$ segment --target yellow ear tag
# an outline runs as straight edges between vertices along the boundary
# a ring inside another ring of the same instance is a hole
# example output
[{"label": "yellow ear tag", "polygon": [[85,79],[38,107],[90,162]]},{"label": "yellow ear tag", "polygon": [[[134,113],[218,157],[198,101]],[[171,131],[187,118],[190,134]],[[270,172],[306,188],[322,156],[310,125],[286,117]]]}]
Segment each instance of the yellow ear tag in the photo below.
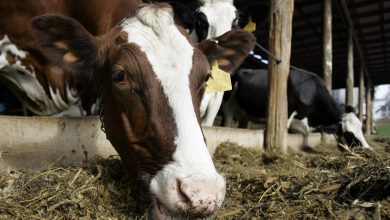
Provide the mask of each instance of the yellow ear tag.
[{"label": "yellow ear tag", "polygon": [[249,19],[248,24],[244,27],[244,31],[245,30],[249,32],[252,32],[256,30],[256,23],[252,21],[252,17],[249,17]]},{"label": "yellow ear tag", "polygon": [[232,86],[231,81],[230,74],[220,69],[218,65],[218,61],[216,60],[212,63],[211,76],[206,83],[206,92],[208,93],[212,93],[225,91],[232,90]]}]

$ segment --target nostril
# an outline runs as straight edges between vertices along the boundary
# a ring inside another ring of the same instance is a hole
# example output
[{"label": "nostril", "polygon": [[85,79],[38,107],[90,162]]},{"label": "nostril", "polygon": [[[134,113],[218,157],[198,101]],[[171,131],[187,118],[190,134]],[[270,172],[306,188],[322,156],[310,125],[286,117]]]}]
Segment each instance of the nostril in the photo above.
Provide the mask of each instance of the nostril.
[{"label": "nostril", "polygon": [[179,199],[179,201],[186,203],[190,203],[191,201],[189,195],[186,194],[187,191],[188,193],[188,185],[182,182],[181,180],[177,179],[176,182],[176,187],[177,195]]},{"label": "nostril", "polygon": [[224,192],[219,185],[212,181],[194,179],[194,178],[183,179],[177,178],[173,184],[174,184],[176,192],[176,205],[177,209],[181,211],[186,213],[190,213],[193,215],[206,215],[210,214],[214,211],[219,208],[224,196]]}]

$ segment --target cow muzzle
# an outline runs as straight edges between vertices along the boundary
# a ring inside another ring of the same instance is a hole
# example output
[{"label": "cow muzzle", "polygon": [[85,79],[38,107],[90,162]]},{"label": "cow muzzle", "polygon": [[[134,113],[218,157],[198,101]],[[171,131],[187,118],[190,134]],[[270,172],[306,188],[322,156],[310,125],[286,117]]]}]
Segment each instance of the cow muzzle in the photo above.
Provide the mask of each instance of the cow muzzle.
[{"label": "cow muzzle", "polygon": [[154,216],[159,219],[178,219],[186,217],[204,217],[210,215],[220,208],[225,196],[226,190],[225,182],[222,176],[216,173],[216,177],[206,179],[198,177],[193,177],[175,178],[167,183],[166,188],[157,192],[151,192],[156,196],[153,200],[154,210]]}]

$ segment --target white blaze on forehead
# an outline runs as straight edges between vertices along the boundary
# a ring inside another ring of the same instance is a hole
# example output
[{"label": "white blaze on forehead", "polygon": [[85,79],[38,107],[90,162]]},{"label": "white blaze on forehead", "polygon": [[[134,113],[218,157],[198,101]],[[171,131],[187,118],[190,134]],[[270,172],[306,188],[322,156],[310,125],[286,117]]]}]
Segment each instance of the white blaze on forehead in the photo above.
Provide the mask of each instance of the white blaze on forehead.
[{"label": "white blaze on forehead", "polygon": [[133,17],[126,20],[122,23],[122,29],[128,33],[128,42],[137,44],[145,54],[152,67],[157,79],[160,81],[169,104],[173,112],[173,117],[177,127],[177,135],[175,138],[176,150],[173,155],[173,162],[166,166],[156,174],[151,183],[151,190],[163,201],[167,193],[162,191],[171,189],[166,181],[174,180],[179,177],[186,177],[196,174],[200,175],[206,178],[214,178],[217,174],[206,145],[199,125],[196,116],[189,86],[189,75],[192,67],[193,49],[187,39],[182,35],[174,24],[171,8],[158,8],[145,6],[139,10],[139,13]]},{"label": "white blaze on forehead", "polygon": [[370,148],[370,147],[365,138],[362,131],[362,125],[360,121],[356,116],[354,113],[344,113],[342,116],[341,124],[343,133],[345,132],[349,132],[353,133],[356,138],[361,142],[362,146],[366,148]]},{"label": "white blaze on forehead", "polygon": [[233,4],[233,0],[205,0],[200,2],[204,4],[199,8],[199,11],[204,13],[206,16],[209,24],[209,28],[207,34],[207,39],[216,37],[221,35],[226,32],[231,30],[233,21],[236,17],[236,9]]},{"label": "white blaze on forehead", "polygon": [[[67,87],[65,92],[68,100],[68,102],[64,101],[58,89],[55,91],[49,86],[51,98],[46,93],[44,89],[36,77],[36,75],[32,66],[30,66],[32,71],[30,71],[22,64],[21,60],[25,58],[28,54],[27,52],[18,49],[16,45],[11,42],[7,35],[2,39],[0,41],[0,78],[2,78],[8,83],[13,84],[13,88],[17,89],[19,93],[24,93],[26,96],[18,97],[23,104],[33,112],[39,115],[50,115],[58,113],[68,109],[79,100],[77,92],[73,89]],[[10,53],[15,56],[15,63],[10,64],[7,58],[7,53]],[[24,100],[25,97],[30,100]],[[30,105],[31,101],[34,105]]]}]

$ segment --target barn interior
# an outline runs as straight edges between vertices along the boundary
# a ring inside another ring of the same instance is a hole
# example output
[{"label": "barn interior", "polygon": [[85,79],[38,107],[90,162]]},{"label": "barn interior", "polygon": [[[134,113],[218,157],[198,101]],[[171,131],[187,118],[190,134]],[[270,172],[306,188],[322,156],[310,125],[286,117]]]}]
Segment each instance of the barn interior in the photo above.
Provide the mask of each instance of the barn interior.
[{"label": "barn interior", "polygon": [[[352,32],[354,41],[354,63],[355,87],[358,87],[360,70],[363,62],[363,66],[366,78],[375,86],[386,84],[390,84],[389,65],[390,59],[389,55],[390,45],[389,41],[390,35],[390,1],[352,0],[344,1],[332,1],[332,20],[333,64],[332,85],[333,89],[345,88],[346,75],[348,71],[347,64],[348,48],[349,22],[353,24]],[[296,0],[294,4],[294,10],[292,26],[291,59],[291,65],[308,70],[321,76],[323,72],[323,67],[322,63],[323,55],[323,51],[322,47],[323,43],[324,1]],[[266,22],[260,25],[256,32],[257,38],[261,46],[268,47],[268,23]],[[263,58],[268,54],[262,53]]]},{"label": "barn interior", "polygon": [[[289,136],[289,145],[296,145],[300,147],[290,147],[286,155],[264,150],[263,146],[247,147],[253,143],[238,144],[232,142],[240,140],[259,142],[255,137],[264,141],[263,131],[246,131],[213,127],[204,129],[204,134],[209,145],[213,145],[212,153],[217,170],[223,172],[227,182],[227,195],[223,206],[209,219],[390,219],[390,138],[382,135],[370,135],[367,139],[374,150],[352,149],[335,144],[333,138],[330,144],[323,142],[324,136],[310,136],[321,144],[309,149],[301,149],[302,136]],[[41,117],[0,117],[1,139],[9,140],[15,144],[0,145],[0,219],[75,219],[154,219],[148,214],[151,207],[143,189],[136,188],[128,177],[120,159],[100,128],[100,121],[96,116],[85,119]],[[346,88],[348,71],[348,49],[349,39],[353,39],[353,64],[354,88],[360,88],[361,73],[364,79],[364,88],[390,84],[389,66],[390,58],[390,0],[333,0],[331,8],[332,14],[332,62],[332,89]],[[323,76],[324,1],[295,0],[292,26],[291,65]],[[253,13],[267,14],[262,22],[257,22],[257,28],[254,33],[260,46],[268,49],[268,26],[269,0],[234,0],[238,8],[248,8],[249,2],[257,1],[257,7],[250,8]],[[0,79],[0,115],[32,115],[5,86]],[[268,68],[264,63],[273,58],[257,46],[254,52],[261,56],[264,62],[254,63],[252,68]],[[246,134],[239,140],[238,131]],[[11,130],[7,125],[16,125]]]},{"label": "barn interior", "polygon": [[[390,58],[389,54],[390,48],[390,1],[384,0],[377,1],[365,0],[350,0],[342,1],[334,0],[331,7],[332,27],[332,42],[333,46],[332,55],[332,89],[346,88],[346,79],[348,71],[348,45],[349,33],[351,33],[354,42],[353,53],[353,62],[354,86],[359,88],[360,74],[362,69],[365,80],[365,84],[374,86],[390,84],[389,66]],[[292,27],[291,58],[290,65],[304,69],[323,77],[323,43],[324,1],[299,0],[295,0]],[[269,3],[267,0],[257,1],[253,6],[250,1],[236,0],[234,2],[238,9],[242,9],[246,12],[257,14],[262,20],[258,22],[254,33],[260,46],[268,48]],[[0,108],[0,114],[15,115],[31,114],[22,109],[22,105],[17,100],[15,96],[0,82],[0,102],[4,107]],[[268,60],[269,58],[267,53],[257,47],[256,49],[263,59]],[[259,68],[268,68],[263,63],[259,63]],[[351,29],[349,23],[353,24]],[[257,68],[256,64],[252,67]]]}]

